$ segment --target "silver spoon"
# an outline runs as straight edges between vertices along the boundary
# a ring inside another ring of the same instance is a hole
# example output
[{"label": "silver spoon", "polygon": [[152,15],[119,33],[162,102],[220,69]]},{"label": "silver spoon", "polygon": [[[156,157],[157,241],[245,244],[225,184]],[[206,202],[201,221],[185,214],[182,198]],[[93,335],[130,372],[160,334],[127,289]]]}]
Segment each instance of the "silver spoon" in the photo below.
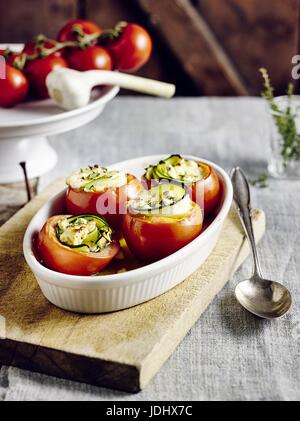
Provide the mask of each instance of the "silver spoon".
[{"label": "silver spoon", "polygon": [[283,316],[289,309],[292,301],[290,293],[286,287],[279,283],[274,281],[263,279],[255,242],[253,231],[251,212],[250,195],[249,185],[243,172],[239,167],[235,167],[231,173],[231,177],[234,193],[234,198],[237,210],[249,242],[253,258],[253,275],[248,279],[241,282],[236,286],[235,293],[236,297],[240,304],[250,312],[262,318],[275,318]]}]

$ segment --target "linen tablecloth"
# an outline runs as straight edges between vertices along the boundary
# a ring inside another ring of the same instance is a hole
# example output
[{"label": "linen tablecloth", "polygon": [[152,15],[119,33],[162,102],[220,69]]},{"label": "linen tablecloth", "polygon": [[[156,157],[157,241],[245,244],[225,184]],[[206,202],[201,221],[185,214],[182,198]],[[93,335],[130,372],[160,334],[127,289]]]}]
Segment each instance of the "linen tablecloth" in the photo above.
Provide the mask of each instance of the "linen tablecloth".
[{"label": "linen tablecloth", "polygon": [[[269,187],[263,189],[251,188],[253,205],[263,209],[267,216],[267,231],[259,249],[264,276],[284,282],[290,288],[294,302],[291,312],[280,320],[268,321],[259,319],[246,312],[235,300],[233,291],[237,281],[246,278],[251,272],[250,258],[228,283],[201,317],[174,353],[146,389],[136,395],[124,393],[59,379],[15,368],[2,366],[0,373],[0,400],[190,400],[300,400],[300,318],[299,314],[300,272],[300,181],[269,180]],[[87,126],[65,134],[52,137],[50,141],[58,152],[59,158],[57,167],[40,179],[40,190],[58,176],[64,176],[73,170],[88,164],[99,163],[106,164],[147,154],[170,153],[192,154],[212,160],[228,170],[235,165],[242,167],[251,178],[266,172],[268,149],[268,121],[264,102],[257,98],[181,98],[169,100],[135,97],[119,97],[109,104],[101,116]]]}]

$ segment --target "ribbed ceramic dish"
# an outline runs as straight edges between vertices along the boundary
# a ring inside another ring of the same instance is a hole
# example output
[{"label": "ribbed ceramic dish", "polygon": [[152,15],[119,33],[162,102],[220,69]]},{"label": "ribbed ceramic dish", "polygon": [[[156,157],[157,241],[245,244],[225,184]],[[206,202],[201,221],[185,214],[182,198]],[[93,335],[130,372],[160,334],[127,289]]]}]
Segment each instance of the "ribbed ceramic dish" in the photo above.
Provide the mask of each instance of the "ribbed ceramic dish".
[{"label": "ribbed ceramic dish", "polygon": [[[216,244],[224,221],[229,211],[232,201],[233,195],[231,182],[229,177],[223,169],[213,163],[194,156],[185,157],[208,163],[216,170],[222,185],[222,197],[220,207],[217,216],[207,228],[193,241],[178,251],[167,257],[158,261],[130,271],[111,275],[89,276],[76,276],[55,272],[45,267],[36,259],[33,249],[33,240],[49,216],[62,213],[65,191],[61,192],[46,203],[36,214],[31,221],[24,236],[23,247],[25,259],[33,272],[44,295],[50,302],[63,309],[84,313],[99,313],[119,310],[137,305],[158,296],[172,288],[184,280],[203,264]],[[164,159],[167,155],[153,155],[134,159],[114,164],[109,168],[124,170],[139,177],[144,173],[144,169],[151,163]]]}]

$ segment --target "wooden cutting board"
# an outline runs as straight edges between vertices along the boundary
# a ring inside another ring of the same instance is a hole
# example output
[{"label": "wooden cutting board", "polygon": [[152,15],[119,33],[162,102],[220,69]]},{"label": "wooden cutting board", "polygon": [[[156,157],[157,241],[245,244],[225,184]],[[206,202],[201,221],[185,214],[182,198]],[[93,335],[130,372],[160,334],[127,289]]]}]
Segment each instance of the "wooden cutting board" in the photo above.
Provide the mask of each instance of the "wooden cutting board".
[{"label": "wooden cutting board", "polygon": [[[25,230],[32,217],[44,202],[63,187],[63,180],[58,180],[28,204],[0,228],[0,360],[3,364],[15,366],[59,377],[136,393],[145,386],[168,358],[192,326],[246,257],[249,251],[242,229],[233,209],[225,222],[219,241],[213,252],[202,267],[182,283],[159,297],[141,305],[122,311],[100,315],[80,315],[61,310],[48,302],[42,294],[35,279],[23,257],[22,248],[22,241]],[[265,217],[262,210],[254,210],[254,224],[256,239],[261,239],[265,229]]]}]

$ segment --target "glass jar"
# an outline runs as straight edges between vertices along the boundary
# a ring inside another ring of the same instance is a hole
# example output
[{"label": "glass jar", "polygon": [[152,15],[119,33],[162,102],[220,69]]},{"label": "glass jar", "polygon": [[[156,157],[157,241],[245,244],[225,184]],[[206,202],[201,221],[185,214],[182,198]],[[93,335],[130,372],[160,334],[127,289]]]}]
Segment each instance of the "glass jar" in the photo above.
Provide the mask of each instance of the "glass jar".
[{"label": "glass jar", "polygon": [[274,98],[274,108],[267,104],[270,118],[270,154],[268,166],[269,173],[276,178],[300,179],[300,95],[293,95],[291,96],[281,96]]}]

